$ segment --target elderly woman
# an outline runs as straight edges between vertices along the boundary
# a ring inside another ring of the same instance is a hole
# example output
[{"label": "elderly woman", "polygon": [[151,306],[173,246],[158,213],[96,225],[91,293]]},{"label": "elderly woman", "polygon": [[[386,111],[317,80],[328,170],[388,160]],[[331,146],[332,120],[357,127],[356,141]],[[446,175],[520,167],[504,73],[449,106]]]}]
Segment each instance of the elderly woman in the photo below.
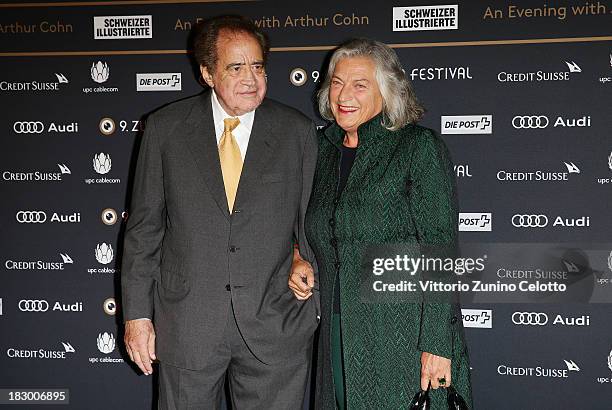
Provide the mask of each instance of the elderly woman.
[{"label": "elderly woman", "polygon": [[[423,112],[395,52],[381,42],[359,39],[343,44],[332,54],[326,78],[318,94],[320,114],[332,122],[320,135],[318,160],[313,189],[306,218],[306,234],[315,253],[318,267],[321,317],[316,384],[316,408],[393,409],[407,408],[416,392],[431,385],[431,409],[448,408],[443,387],[453,384],[467,403],[472,403],[468,355],[463,336],[462,320],[456,303],[367,303],[360,298],[360,266],[364,250],[370,244],[411,244],[454,245],[457,235],[457,211],[455,207],[452,166],[444,143],[432,130],[416,125]],[[299,300],[309,299],[315,287],[312,269],[296,252],[289,285]]]}]

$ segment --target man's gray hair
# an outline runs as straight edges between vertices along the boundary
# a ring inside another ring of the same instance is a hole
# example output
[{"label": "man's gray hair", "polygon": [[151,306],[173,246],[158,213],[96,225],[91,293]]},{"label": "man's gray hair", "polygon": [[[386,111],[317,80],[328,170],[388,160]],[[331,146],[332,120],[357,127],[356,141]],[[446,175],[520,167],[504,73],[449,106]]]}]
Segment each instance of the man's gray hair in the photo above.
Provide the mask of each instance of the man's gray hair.
[{"label": "man's gray hair", "polygon": [[330,106],[329,95],[331,80],[336,65],[342,58],[361,57],[371,58],[375,66],[375,76],[382,96],[383,104],[382,108],[383,116],[382,125],[389,130],[394,131],[399,129],[410,123],[415,123],[423,117],[424,109],[417,99],[414,90],[403,69],[395,51],[385,44],[377,41],[366,39],[353,39],[339,46],[332,55],[328,68],[326,78],[317,94],[319,110],[322,117],[328,120],[334,120]]}]

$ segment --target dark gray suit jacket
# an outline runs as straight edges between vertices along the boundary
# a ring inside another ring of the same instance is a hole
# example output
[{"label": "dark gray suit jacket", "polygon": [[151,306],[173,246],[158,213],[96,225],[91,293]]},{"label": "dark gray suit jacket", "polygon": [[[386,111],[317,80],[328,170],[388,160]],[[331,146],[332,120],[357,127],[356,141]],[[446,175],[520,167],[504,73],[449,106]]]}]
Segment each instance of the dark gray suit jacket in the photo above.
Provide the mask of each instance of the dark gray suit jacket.
[{"label": "dark gray suit jacket", "polygon": [[210,92],[168,105],[149,116],[140,149],[126,231],[122,264],[122,291],[124,320],[152,317],[156,331],[156,352],[160,361],[183,368],[200,369],[204,367],[214,345],[220,342],[233,304],[233,310],[240,330],[248,346],[258,359],[265,363],[303,360],[310,355],[313,334],[318,324],[319,306],[318,292],[306,302],[297,301],[287,284],[292,258],[292,244],[295,237],[306,260],[314,261],[313,253],[307,245],[303,227],[316,162],[317,144],[314,123],[297,110],[267,99],[257,108],[234,207],[234,214],[229,216],[214,128]]}]

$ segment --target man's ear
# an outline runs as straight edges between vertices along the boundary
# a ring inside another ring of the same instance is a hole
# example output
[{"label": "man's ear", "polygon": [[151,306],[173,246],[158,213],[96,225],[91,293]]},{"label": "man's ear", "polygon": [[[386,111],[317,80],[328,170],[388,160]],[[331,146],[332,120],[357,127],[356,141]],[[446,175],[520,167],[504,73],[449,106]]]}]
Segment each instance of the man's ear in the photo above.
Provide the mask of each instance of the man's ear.
[{"label": "man's ear", "polygon": [[208,68],[202,65],[200,65],[200,69],[201,75],[203,79],[209,87],[214,88],[214,84],[213,80],[212,73],[209,72]]}]

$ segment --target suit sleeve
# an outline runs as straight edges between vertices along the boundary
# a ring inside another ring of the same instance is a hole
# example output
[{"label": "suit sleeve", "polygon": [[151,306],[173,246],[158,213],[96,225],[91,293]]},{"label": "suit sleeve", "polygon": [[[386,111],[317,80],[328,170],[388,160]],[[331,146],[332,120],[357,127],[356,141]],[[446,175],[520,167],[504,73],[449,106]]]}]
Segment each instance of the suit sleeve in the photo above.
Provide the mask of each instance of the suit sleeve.
[{"label": "suit sleeve", "polygon": [[[447,149],[443,141],[428,129],[418,136],[416,148],[411,163],[411,172],[412,184],[410,192],[410,209],[416,229],[419,243],[423,245],[434,245],[436,256],[447,257],[456,247],[458,224],[453,169]],[[452,357],[453,332],[457,319],[454,315],[456,307],[451,303],[427,301],[427,295],[424,295],[421,311],[420,332],[418,342],[419,350],[448,358]],[[435,280],[450,281],[452,273],[436,274]],[[446,254],[440,256],[439,251]]]},{"label": "suit sleeve", "polygon": [[294,229],[294,240],[298,243],[300,255],[303,259],[311,263],[316,275],[317,269],[314,254],[307,241],[304,226],[305,217],[312,189],[315,169],[318,151],[318,140],[314,123],[311,122],[309,126],[303,149],[302,168],[302,190],[299,210],[297,220]]},{"label": "suit sleeve", "polygon": [[159,278],[161,245],[165,230],[166,211],[164,194],[162,161],[154,114],[148,119],[139,152],[133,184],[131,203],[124,241],[121,278],[123,305],[123,316],[125,321],[140,318],[153,318],[153,294],[156,278]]}]

